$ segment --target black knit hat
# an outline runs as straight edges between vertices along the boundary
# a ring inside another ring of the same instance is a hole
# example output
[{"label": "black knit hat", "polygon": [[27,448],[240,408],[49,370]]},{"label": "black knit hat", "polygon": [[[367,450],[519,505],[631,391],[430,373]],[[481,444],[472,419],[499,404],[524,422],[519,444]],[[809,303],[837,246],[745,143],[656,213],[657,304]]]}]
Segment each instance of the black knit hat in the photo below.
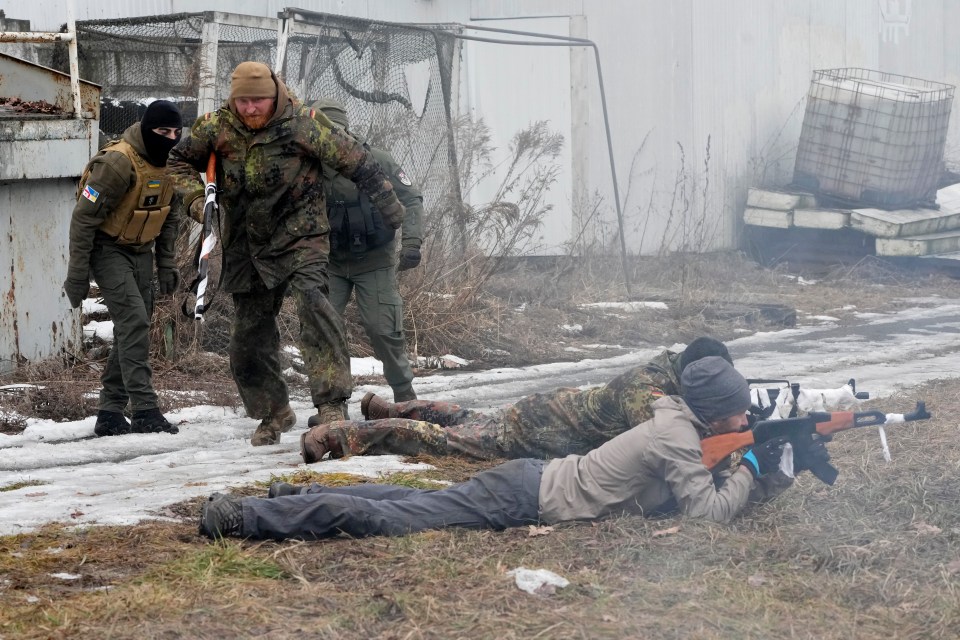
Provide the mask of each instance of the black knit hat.
[{"label": "black knit hat", "polygon": [[747,411],[751,404],[749,385],[743,376],[726,360],[718,356],[708,356],[690,363],[681,373],[682,397],[689,408],[706,423],[724,419]]},{"label": "black knit hat", "polygon": [[718,340],[708,337],[699,337],[692,341],[681,354],[680,361],[680,370],[682,371],[691,363],[702,358],[709,356],[717,356],[721,357],[729,363],[734,364],[726,346]]},{"label": "black knit hat", "polygon": [[177,105],[172,102],[165,100],[154,100],[147,108],[141,120],[141,131],[151,131],[156,128],[162,127],[177,128],[182,128],[182,115]]}]

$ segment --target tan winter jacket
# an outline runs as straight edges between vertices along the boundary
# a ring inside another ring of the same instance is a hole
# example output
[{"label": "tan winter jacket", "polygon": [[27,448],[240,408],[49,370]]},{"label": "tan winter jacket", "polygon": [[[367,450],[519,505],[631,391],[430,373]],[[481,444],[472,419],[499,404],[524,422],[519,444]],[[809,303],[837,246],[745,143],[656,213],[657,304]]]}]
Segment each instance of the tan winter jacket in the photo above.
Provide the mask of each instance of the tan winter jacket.
[{"label": "tan winter jacket", "polygon": [[541,521],[548,524],[573,520],[590,520],[617,513],[649,514],[674,505],[683,515],[728,523],[748,502],[768,499],[781,492],[792,482],[779,472],[756,482],[747,469],[736,470],[718,490],[712,473],[702,464],[700,439],[708,433],[707,428],[678,396],[668,396],[655,401],[653,418],[623,433],[583,456],[573,455],[550,461],[544,470],[539,491]]}]

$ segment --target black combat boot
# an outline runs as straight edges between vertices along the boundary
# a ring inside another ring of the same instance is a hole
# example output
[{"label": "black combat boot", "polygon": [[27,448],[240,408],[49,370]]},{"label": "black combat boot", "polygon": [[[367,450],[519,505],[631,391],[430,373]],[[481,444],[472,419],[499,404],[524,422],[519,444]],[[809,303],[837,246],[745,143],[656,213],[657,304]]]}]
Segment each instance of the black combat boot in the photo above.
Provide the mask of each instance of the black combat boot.
[{"label": "black combat boot", "polygon": [[98,410],[97,419],[94,430],[96,436],[101,437],[128,434],[131,432],[131,426],[121,412],[102,410]]},{"label": "black combat boot", "polygon": [[133,412],[131,424],[131,431],[134,433],[157,433],[164,432],[176,435],[179,431],[178,427],[168,422],[158,408],[150,408],[152,409],[138,410]]},{"label": "black combat boot", "polygon": [[239,498],[235,498],[219,493],[213,493],[203,505],[199,525],[199,533],[213,539],[229,536],[240,536],[243,522],[241,502]]}]

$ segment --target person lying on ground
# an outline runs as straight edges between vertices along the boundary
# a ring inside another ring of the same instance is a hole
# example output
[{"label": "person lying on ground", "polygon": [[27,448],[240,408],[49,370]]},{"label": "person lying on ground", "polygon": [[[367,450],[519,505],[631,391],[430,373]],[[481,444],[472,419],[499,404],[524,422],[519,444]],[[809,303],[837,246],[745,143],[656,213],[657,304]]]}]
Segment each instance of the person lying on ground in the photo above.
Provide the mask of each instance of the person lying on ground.
[{"label": "person lying on ground", "polygon": [[525,397],[509,407],[489,413],[468,410],[448,402],[424,400],[391,403],[369,393],[360,402],[365,421],[336,421],[315,426],[301,437],[301,453],[306,463],[317,462],[328,452],[335,458],[348,455],[419,454],[443,455],[456,453],[482,459],[534,457],[544,458],[586,453],[653,416],[652,404],[660,398],[681,393],[680,375],[687,365],[706,356],[719,356],[732,363],[728,350],[722,342],[708,337],[694,339],[681,353],[665,350],[651,361],[620,374],[604,386],[585,390],[562,388]]},{"label": "person lying on ground", "polygon": [[[468,481],[438,490],[424,490],[392,485],[364,485],[340,487],[273,485],[267,498],[236,498],[215,492],[202,506],[199,533],[211,538],[230,536],[260,539],[319,539],[343,533],[355,537],[383,535],[397,536],[425,530],[452,527],[501,530],[510,527],[596,519],[621,513],[646,515],[673,512],[718,522],[728,522],[751,502],[773,498],[793,483],[779,468],[786,438],[773,439],[746,452],[739,468],[729,474],[719,486],[702,461],[701,438],[738,430],[746,425],[750,396],[747,382],[723,357],[709,356],[687,366],[682,375],[682,396],[666,396],[655,401],[653,418],[621,434],[589,453],[546,461],[533,458],[515,459],[480,473]],[[817,451],[796,452],[798,460],[829,459],[821,442]]]}]

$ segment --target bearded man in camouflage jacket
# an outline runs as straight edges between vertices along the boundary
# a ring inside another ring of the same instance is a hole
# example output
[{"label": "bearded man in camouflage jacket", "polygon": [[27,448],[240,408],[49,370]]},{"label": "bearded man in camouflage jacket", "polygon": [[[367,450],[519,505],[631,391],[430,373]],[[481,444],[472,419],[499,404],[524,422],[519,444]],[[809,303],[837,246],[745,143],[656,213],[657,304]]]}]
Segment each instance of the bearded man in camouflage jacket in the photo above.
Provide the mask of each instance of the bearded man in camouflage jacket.
[{"label": "bearded man in camouflage jacket", "polygon": [[300,323],[301,350],[319,423],[346,418],[346,401],[353,392],[348,347],[341,319],[328,301],[329,232],[321,166],[326,164],[348,178],[375,203],[389,225],[399,228],[405,213],[381,167],[362,145],[333,125],[322,113],[306,107],[295,98],[265,64],[244,61],[232,72],[230,98],[218,111],[198,118],[189,133],[171,153],[168,166],[193,218],[201,219],[202,203],[198,171],[204,170],[211,154],[215,155],[221,210],[220,216],[223,259],[220,289],[232,295],[235,309],[229,350],[232,373],[248,415],[261,421],[250,442],[255,446],[273,444],[297,422],[289,403],[288,389],[281,375],[277,318],[287,289],[291,289]]},{"label": "bearded man in camouflage jacket", "polygon": [[367,421],[339,421],[315,427],[301,437],[301,452],[306,463],[316,462],[328,452],[332,458],[365,454],[436,455],[459,454],[481,459],[504,458],[551,458],[585,454],[635,426],[652,418],[654,402],[663,397],[679,395],[681,374],[689,364],[708,356],[718,356],[733,364],[725,344],[712,338],[701,337],[694,340],[680,353],[665,350],[651,361],[620,374],[604,386],[588,389],[562,388],[525,397],[509,407],[487,414],[462,408],[456,404],[425,400],[390,403],[372,394],[365,396],[360,407]]}]

